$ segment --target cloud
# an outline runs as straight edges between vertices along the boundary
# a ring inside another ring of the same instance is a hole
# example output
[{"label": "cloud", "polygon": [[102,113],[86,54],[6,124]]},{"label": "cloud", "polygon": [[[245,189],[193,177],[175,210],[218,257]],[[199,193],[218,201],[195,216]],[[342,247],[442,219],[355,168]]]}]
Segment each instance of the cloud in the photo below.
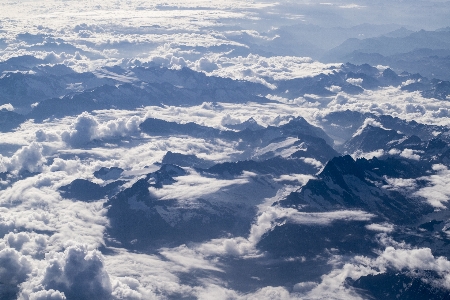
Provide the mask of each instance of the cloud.
[{"label": "cloud", "polygon": [[419,151],[405,148],[400,154],[401,157],[404,157],[408,159],[419,161],[420,159],[420,155],[414,153],[419,153],[423,151]]},{"label": "cloud", "polygon": [[196,69],[199,71],[204,71],[209,73],[214,71],[215,70],[219,69],[218,68],[217,64],[207,58],[200,58],[196,63]]},{"label": "cloud", "polygon": [[417,187],[416,179],[412,179],[394,178],[385,177],[385,182],[386,180],[387,185],[383,186],[383,188],[400,191],[414,191]]},{"label": "cloud", "polygon": [[283,287],[265,287],[252,294],[253,295],[248,295],[246,298],[250,300],[269,299],[286,300],[290,299],[294,299],[293,295],[292,295]]},{"label": "cloud", "polygon": [[354,133],[352,137],[355,137],[362,134],[363,130],[368,126],[377,127],[385,130],[389,130],[385,128],[384,128],[382,124],[374,119],[372,118],[366,118],[360,128]]},{"label": "cloud", "polygon": [[161,249],[160,254],[179,265],[184,267],[186,272],[192,269],[199,269],[210,270],[214,271],[223,272],[221,269],[211,264],[211,262],[206,260],[203,255],[198,252],[194,250],[190,249],[184,245],[174,248],[165,248]]},{"label": "cloud", "polygon": [[341,64],[325,64],[315,61],[308,57],[278,56],[266,57],[254,54],[250,54],[245,57],[221,57],[217,59],[216,64],[220,67],[212,72],[211,75],[236,79],[245,80],[253,82],[261,83],[273,89],[276,87],[263,79],[269,77],[274,80],[282,80],[314,76],[322,73],[327,74],[332,73],[334,68],[339,68]]},{"label": "cloud", "polygon": [[359,211],[339,211],[320,213],[312,213],[300,212],[295,209],[278,207],[279,206],[265,206],[259,213],[254,223],[251,227],[249,235],[247,238],[240,237],[232,238],[214,239],[208,242],[197,245],[195,249],[199,252],[208,256],[219,255],[224,255],[250,257],[257,257],[263,255],[255,248],[262,237],[266,233],[285,221],[289,223],[306,225],[307,226],[326,226],[337,220],[352,221],[367,221],[374,217],[374,215]]},{"label": "cloud", "polygon": [[89,251],[86,246],[78,245],[69,247],[62,253],[51,253],[46,256],[47,264],[41,284],[45,289],[51,289],[62,292],[70,299],[111,299],[112,288],[110,279],[104,268],[102,255],[96,250]]},{"label": "cloud", "polygon": [[63,300],[67,299],[64,293],[59,291],[56,291],[52,289],[48,290],[44,290],[32,293],[29,295],[29,299],[32,300]]},{"label": "cloud", "polygon": [[139,125],[143,120],[137,116],[130,117],[129,119],[123,118],[108,121],[104,123],[99,123],[96,117],[86,112],[84,112],[76,118],[69,131],[64,131],[61,136],[62,140],[73,147],[81,147],[96,139],[101,139],[115,137],[121,137],[133,134],[137,134],[139,131]]},{"label": "cloud", "polygon": [[31,172],[41,172],[44,164],[46,163],[46,160],[42,153],[43,149],[41,144],[34,142],[32,142],[29,146],[24,146],[15,152],[11,158],[5,157],[0,155],[0,172],[15,171],[20,171],[25,170]]},{"label": "cloud", "polygon": [[429,185],[420,189],[414,193],[414,195],[422,197],[427,200],[428,203],[437,209],[446,209],[446,204],[450,198],[450,192],[448,188],[450,181],[450,171],[446,166],[442,165],[433,165],[433,169],[437,173],[432,175],[419,178],[417,179],[428,181]]},{"label": "cloud", "polygon": [[350,9],[359,9],[364,8],[367,6],[363,6],[356,4],[346,4],[348,5],[343,5],[339,6],[339,8]]},{"label": "cloud", "polygon": [[10,247],[15,249],[25,255],[29,255],[34,256],[43,254],[46,249],[47,245],[47,236],[40,234],[25,232],[21,232],[17,233],[9,232],[4,238],[9,246]]},{"label": "cloud", "polygon": [[1,105],[0,106],[0,112],[1,110],[14,111],[14,107],[9,103]]},{"label": "cloud", "polygon": [[347,81],[345,82],[347,82],[353,85],[360,86],[362,85],[363,81],[363,79],[361,78],[349,78],[345,80]]},{"label": "cloud", "polygon": [[435,271],[439,274],[440,278],[428,280],[432,285],[450,290],[449,272],[450,274],[450,262],[444,257],[434,257],[430,248],[415,248],[411,249],[408,245],[396,243],[397,250],[394,246],[387,246],[384,251],[380,251],[377,257],[372,259],[364,256],[356,256],[349,261],[339,257],[332,258],[336,267],[329,273],[322,276],[322,281],[311,290],[301,294],[302,299],[362,299],[355,290],[346,286],[347,277],[356,280],[363,276],[380,274],[392,269],[394,272],[405,271],[420,271],[422,270]]},{"label": "cloud", "polygon": [[371,224],[364,226],[369,230],[381,232],[391,233],[394,229],[394,225],[390,224],[379,224],[373,223],[375,224]]},{"label": "cloud", "polygon": [[0,281],[2,284],[13,285],[17,285],[25,281],[32,270],[31,264],[27,258],[20,253],[14,249],[10,248],[6,248],[0,251]]},{"label": "cloud", "polygon": [[97,127],[98,129],[99,124],[95,117],[86,112],[84,112],[76,118],[75,122],[72,125],[72,130],[63,132],[62,137],[61,135],[63,141],[72,146],[75,147],[81,146],[93,140],[96,135]]},{"label": "cloud", "polygon": [[[219,191],[224,188],[228,188],[235,185],[241,185],[249,183],[250,179],[244,173],[244,175],[231,180],[216,179],[208,177],[204,177],[191,170],[190,174],[176,178],[176,182],[170,185],[164,186],[161,190],[150,186],[149,190],[154,196],[161,200],[176,199],[179,201],[186,201],[193,200],[210,195],[218,196]],[[228,193],[222,198],[225,200],[229,197]]]}]

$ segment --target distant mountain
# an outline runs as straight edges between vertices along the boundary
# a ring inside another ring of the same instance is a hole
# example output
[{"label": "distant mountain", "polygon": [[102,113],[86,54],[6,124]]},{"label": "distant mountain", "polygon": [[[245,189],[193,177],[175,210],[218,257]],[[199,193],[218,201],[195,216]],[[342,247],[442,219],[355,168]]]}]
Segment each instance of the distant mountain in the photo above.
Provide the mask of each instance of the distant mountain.
[{"label": "distant mountain", "polygon": [[[270,94],[294,99],[301,97],[309,99],[311,95],[329,97],[336,95],[339,90],[353,95],[361,93],[366,89],[372,90],[388,86],[399,86],[408,81],[402,88],[409,91],[420,91],[424,97],[432,97],[444,100],[450,95],[450,82],[441,80],[430,80],[418,74],[404,73],[400,74],[389,68],[382,71],[367,64],[357,65],[347,63],[327,74],[321,74],[314,76],[287,80],[271,81],[277,87],[273,91],[261,84],[210,76],[185,68],[179,70],[157,67],[132,67],[124,69],[118,66],[101,68],[93,72],[78,73],[63,65],[49,65],[40,60],[25,56],[10,59],[0,64],[0,69],[4,68],[4,74],[0,79],[0,105],[11,103],[16,112],[38,121],[53,117],[77,115],[85,111],[108,109],[133,109],[144,106],[159,105],[198,105],[208,101],[214,103],[221,102],[244,103],[249,101],[264,103],[270,101],[263,96]],[[263,129],[250,119],[240,125],[228,125],[230,129],[241,130],[247,128],[251,130]],[[352,84],[354,80],[362,81],[358,84]],[[12,70],[16,68],[24,71]]]},{"label": "distant mountain", "polygon": [[448,73],[450,50],[450,32],[445,30],[411,32],[405,29],[399,29],[399,30],[377,37],[362,39],[353,38],[346,41],[339,46],[327,52],[322,58],[325,61],[334,62],[338,61],[349,62],[359,64],[367,63],[373,65],[382,65],[389,66],[399,72],[405,71],[413,73],[419,73],[428,78],[438,78],[444,80],[450,80]]},{"label": "distant mountain", "polygon": [[[332,140],[321,128],[311,125],[303,117],[292,118],[289,122],[278,127],[270,126],[261,129],[251,130],[247,128],[241,131],[224,131],[190,122],[185,124],[181,124],[153,118],[149,118],[140,124],[141,131],[151,135],[187,135],[199,138],[212,139],[218,138],[223,139],[237,141],[239,142],[238,149],[246,149],[252,153],[255,147],[265,147],[278,139],[291,137],[300,138],[301,135],[306,139],[318,138],[328,145],[333,144]],[[330,147],[326,148],[325,145],[324,151],[335,151]]]},{"label": "distant mountain", "polygon": [[384,34],[382,36],[388,37],[391,38],[403,38],[408,36],[415,32],[414,31],[406,29],[405,27],[401,27],[401,28],[395,30]]},{"label": "distant mountain", "polygon": [[277,36],[275,39],[264,42],[257,42],[252,39],[239,36],[234,37],[230,35],[230,39],[245,43],[255,51],[261,51],[270,52],[276,55],[284,55],[307,56],[315,59],[319,59],[323,53],[339,45],[349,38],[365,37],[367,38],[376,37],[383,34],[387,34],[395,30],[401,30],[400,26],[395,24],[387,25],[363,24],[350,27],[325,27],[309,24],[299,23],[294,25],[282,26],[271,32],[272,35]]},{"label": "distant mountain", "polygon": [[[347,63],[328,74],[322,74],[310,77],[293,79],[276,82],[277,86],[276,92],[283,97],[295,98],[302,97],[308,98],[310,94],[325,97],[336,95],[340,91],[350,94],[359,94],[365,90],[375,90],[383,87],[394,86],[394,87],[401,86],[403,90],[414,91],[420,91],[424,97],[445,100],[450,94],[449,81],[435,79],[431,80],[419,74],[413,74],[406,72],[398,73],[390,68],[380,70],[366,63],[359,65],[355,65],[351,63]],[[357,84],[352,84],[352,78],[361,81]],[[336,90],[332,90],[332,86],[340,87]]]},{"label": "distant mountain", "polygon": [[224,126],[228,128],[241,131],[247,129],[254,131],[259,130],[264,128],[264,127],[258,124],[253,118],[250,118],[244,122],[237,124],[225,124]]},{"label": "distant mountain", "polygon": [[449,128],[445,126],[430,125],[418,123],[414,121],[409,121],[403,120],[397,117],[393,117],[388,115],[382,115],[378,116],[370,113],[363,113],[347,110],[345,111],[339,111],[330,113],[321,119],[321,125],[327,134],[339,141],[344,142],[350,139],[364,123],[365,120],[369,118],[381,124],[384,128],[394,130],[408,136],[417,136],[424,141],[428,141],[438,137],[445,141],[449,142],[448,136]]},{"label": "distant mountain", "polygon": [[435,50],[446,49],[450,49],[450,32],[446,31],[429,31],[421,30],[402,37],[393,37],[385,36],[363,39],[349,39],[337,47],[329,51],[324,57],[327,60],[341,58],[347,54],[357,51],[368,53],[377,53],[386,56],[397,54],[410,52],[416,49],[421,49],[425,48]]}]

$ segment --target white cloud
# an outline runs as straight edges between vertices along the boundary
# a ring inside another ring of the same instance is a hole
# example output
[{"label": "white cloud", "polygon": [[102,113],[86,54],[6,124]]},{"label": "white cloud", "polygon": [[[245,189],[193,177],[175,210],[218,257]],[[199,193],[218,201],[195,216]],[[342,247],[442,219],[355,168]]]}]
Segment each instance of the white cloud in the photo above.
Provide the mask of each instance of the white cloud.
[{"label": "white cloud", "polygon": [[364,152],[360,150],[358,150],[351,154],[351,155],[355,160],[359,158],[362,158],[371,159],[374,157],[380,157],[384,155],[385,155],[385,151],[383,149],[379,149],[374,151],[368,152]]},{"label": "white cloud", "polygon": [[[176,177],[176,182],[170,185],[165,186],[161,189],[150,187],[149,191],[159,199],[165,200],[170,199],[176,199],[179,201],[185,201],[194,200],[209,195],[216,194],[215,197],[221,189],[235,185],[242,185],[248,183],[250,179],[247,174],[230,180],[215,179],[201,176],[192,170],[191,173],[185,176]],[[224,195],[223,199],[227,202],[227,195]]]},{"label": "white cloud", "polygon": [[3,284],[13,285],[17,285],[25,281],[32,270],[31,264],[27,258],[20,253],[14,249],[6,248],[0,251],[0,266],[1,264],[0,273],[0,282]]},{"label": "white cloud", "polygon": [[433,168],[436,172],[436,174],[419,178],[419,179],[428,181],[430,185],[420,189],[413,194],[425,198],[432,206],[438,209],[446,209],[446,204],[450,198],[450,192],[448,188],[450,181],[450,171],[445,166],[441,165],[433,165]]},{"label": "white cloud", "polygon": [[80,115],[76,119],[72,126],[72,130],[63,132],[62,136],[62,140],[74,147],[81,146],[89,142],[96,136],[96,132],[99,124],[95,117],[86,112],[85,112]]},{"label": "white cloud", "polygon": [[69,298],[82,298],[111,299],[112,288],[109,276],[104,268],[103,258],[99,251],[95,250],[89,251],[87,246],[79,244],[67,247],[64,252],[51,252],[46,255],[46,266],[42,269],[39,277],[33,279],[33,282],[28,282],[22,286],[21,294],[18,298],[26,298],[32,295],[37,298],[48,299],[64,299],[64,296]]},{"label": "white cloud", "polygon": [[315,61],[308,57],[275,56],[271,57],[265,57],[258,55],[250,54],[246,57],[236,57],[232,58],[220,57],[216,63],[220,68],[212,72],[211,75],[251,81],[265,84],[270,88],[274,88],[274,86],[264,81],[263,77],[268,77],[277,80],[281,80],[314,76],[323,73],[327,74],[333,72],[332,68],[339,68],[340,64],[325,64]]},{"label": "white cloud", "polygon": [[165,248],[161,249],[160,254],[171,261],[176,263],[176,264],[185,268],[185,273],[192,269],[197,269],[195,268],[223,272],[221,269],[211,264],[211,262],[205,259],[202,254],[194,250],[190,249],[184,245],[174,248]]},{"label": "white cloud", "polygon": [[1,110],[14,111],[14,107],[9,103],[1,105],[0,106],[0,112]]},{"label": "white cloud", "polygon": [[34,142],[27,146],[23,146],[21,149],[17,150],[11,158],[5,157],[0,154],[0,172],[13,171],[17,171],[26,170],[30,172],[38,172],[42,171],[42,168],[46,161],[45,157],[42,154],[43,149],[41,144]]},{"label": "white cloud", "polygon": [[46,249],[48,237],[45,235],[40,234],[25,232],[21,232],[17,233],[9,232],[4,238],[9,246],[10,247],[15,249],[25,255],[32,255],[30,256],[42,255]]},{"label": "white cloud", "polygon": [[394,229],[394,225],[390,224],[378,224],[375,223],[371,224],[364,226],[369,230],[381,232],[385,232],[388,233],[393,231]]},{"label": "white cloud", "polygon": [[363,6],[356,4],[346,4],[348,5],[343,5],[339,6],[339,8],[350,9],[359,9],[364,8],[367,6]]},{"label": "white cloud", "polygon": [[56,291],[52,289],[48,290],[43,290],[36,292],[34,292],[29,295],[29,299],[32,300],[63,300],[67,299],[64,293],[59,291]]},{"label": "white cloud", "polygon": [[128,119],[122,118],[108,121],[104,123],[99,123],[96,117],[86,112],[84,112],[76,118],[69,131],[64,131],[61,136],[62,140],[73,147],[80,147],[96,139],[115,137],[122,137],[128,135],[139,133],[139,125],[143,120],[136,116],[131,117]]},{"label": "white cloud", "polygon": [[345,82],[347,82],[353,85],[360,86],[361,86],[362,82],[363,84],[363,79],[361,78],[349,78],[345,80],[347,81]]},{"label": "white cloud", "polygon": [[368,126],[377,127],[385,130],[389,130],[385,128],[384,128],[382,124],[374,119],[372,118],[366,118],[360,128],[354,133],[352,137],[355,137],[361,134],[362,134],[363,130]]},{"label": "white cloud", "polygon": [[422,151],[419,151],[405,148],[400,154],[400,156],[413,160],[420,160],[420,155],[419,155],[415,153],[419,153]]}]

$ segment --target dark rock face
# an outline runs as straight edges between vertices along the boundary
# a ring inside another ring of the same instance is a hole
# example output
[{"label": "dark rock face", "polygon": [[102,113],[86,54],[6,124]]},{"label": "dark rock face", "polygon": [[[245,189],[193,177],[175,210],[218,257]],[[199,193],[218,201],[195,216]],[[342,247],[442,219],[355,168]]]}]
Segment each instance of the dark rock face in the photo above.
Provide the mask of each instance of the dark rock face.
[{"label": "dark rock face", "polygon": [[120,187],[125,181],[116,181],[108,184],[104,186],[82,179],[76,179],[68,185],[64,186],[59,189],[62,194],[65,198],[71,198],[83,201],[91,201],[101,199],[105,197],[111,196],[118,192]]},{"label": "dark rock face", "polygon": [[356,288],[363,290],[363,295],[369,299],[406,299],[410,300],[417,299],[437,299],[441,300],[450,299],[450,296],[447,290],[441,287],[435,286],[431,281],[442,279],[437,273],[432,271],[412,272],[396,272],[391,271],[381,274],[364,276],[356,280],[357,281],[348,280],[348,284]]},{"label": "dark rock face", "polygon": [[184,167],[207,168],[215,164],[214,163],[214,162],[199,158],[194,155],[186,155],[169,151],[168,151],[164,157],[163,158],[162,163],[165,164],[172,164]]},{"label": "dark rock face", "polygon": [[[235,205],[223,205],[211,202],[206,199],[199,199],[195,201],[180,202],[176,199],[158,200],[149,192],[149,187],[158,188],[176,183],[176,177],[186,175],[185,171],[177,166],[168,164],[163,166],[157,171],[149,174],[143,179],[139,180],[131,186],[109,199],[105,205],[108,209],[108,215],[111,225],[108,231],[108,235],[127,247],[134,249],[148,249],[148,247],[173,246],[190,242],[197,242],[219,236],[225,232],[231,232],[237,234],[243,234],[249,230],[250,221],[255,212],[253,207],[239,204]],[[203,229],[207,226],[208,230]]]},{"label": "dark rock face", "polygon": [[372,213],[387,221],[393,220],[397,223],[408,222],[413,220],[432,210],[431,206],[406,197],[398,192],[382,188],[386,183],[383,178],[386,174],[400,176],[413,176],[422,172],[420,165],[398,163],[393,159],[387,161],[359,159],[355,162],[349,155],[341,157],[336,157],[329,162],[315,180],[311,180],[298,192],[293,192],[285,201],[280,201],[280,205],[287,207],[298,207],[303,211],[330,211],[342,209],[357,209]]},{"label": "dark rock face", "polygon": [[98,178],[105,180],[115,180],[119,178],[124,170],[120,168],[116,167],[107,168],[103,167],[102,168],[95,172],[94,171],[94,175],[97,179]]}]

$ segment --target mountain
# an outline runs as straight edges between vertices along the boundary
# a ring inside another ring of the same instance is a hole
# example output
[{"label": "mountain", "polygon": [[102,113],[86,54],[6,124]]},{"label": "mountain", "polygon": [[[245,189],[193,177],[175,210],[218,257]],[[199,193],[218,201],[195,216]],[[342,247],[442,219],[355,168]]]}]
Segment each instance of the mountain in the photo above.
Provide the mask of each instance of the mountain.
[{"label": "mountain", "polygon": [[[378,182],[382,184],[384,180],[382,176],[388,171],[379,168],[377,159],[367,160],[362,158],[355,161],[349,155],[345,156],[333,158],[325,167],[315,180],[311,180],[298,192],[292,193],[286,200],[280,201],[280,205],[287,207],[299,207],[301,211],[330,211],[338,209],[360,209],[377,215],[382,219],[395,221],[395,223],[409,222],[419,217],[424,213],[433,211],[431,207],[414,199],[409,199],[397,192],[385,190],[380,188]],[[396,175],[402,177],[402,170],[390,170],[390,176]],[[410,176],[417,175],[411,172]]]},{"label": "mountain", "polygon": [[[274,203],[273,208],[289,210],[292,217],[280,217],[272,229],[263,235],[258,244],[258,249],[266,252],[269,257],[286,259],[301,256],[307,260],[316,260],[314,267],[305,263],[302,268],[305,274],[312,273],[314,268],[325,268],[325,264],[319,258],[336,255],[376,257],[376,252],[385,248],[376,242],[379,231],[373,230],[370,224],[393,224],[385,230],[390,231],[395,227],[395,238],[415,244],[428,241],[432,234],[440,235],[438,227],[425,235],[420,234],[423,230],[418,224],[428,225],[422,223],[434,210],[432,206],[403,192],[385,188],[385,178],[415,178],[429,172],[431,166],[404,159],[392,158],[381,160],[374,158],[370,160],[363,159],[353,160],[350,156],[334,157],[318,175],[299,190],[290,194],[286,198]],[[367,277],[361,277],[361,282],[351,283],[355,287],[368,290],[376,294],[374,281],[366,280]],[[435,249],[440,253],[448,253],[445,246],[450,240],[446,236],[441,244]],[[363,212],[370,215],[358,218],[353,217]],[[386,285],[383,289],[391,291],[393,287]],[[447,217],[436,217],[440,220]],[[364,294],[364,290],[357,291]]]},{"label": "mountain", "polygon": [[398,143],[406,136],[402,134],[399,134],[396,130],[386,129],[369,125],[367,125],[360,133],[356,134],[341,147],[348,153],[352,153],[358,150],[365,152],[369,152],[374,151],[380,149],[384,149],[390,145],[393,147],[396,142]]},{"label": "mountain", "polygon": [[73,199],[84,201],[91,201],[98,200],[103,198],[112,196],[118,192],[121,185],[125,183],[124,181],[115,181],[103,186],[84,179],[76,179],[68,185],[60,187],[59,190],[64,198]]},{"label": "mountain", "polygon": [[144,178],[137,181],[130,187],[125,189],[108,200],[105,205],[108,210],[107,215],[111,223],[107,234],[115,240],[112,244],[118,243],[129,248],[145,250],[149,248],[172,245],[172,246],[190,242],[198,242],[220,236],[227,232],[237,235],[242,235],[249,230],[255,211],[254,202],[249,199],[249,203],[241,200],[249,198],[251,194],[274,192],[276,183],[265,180],[256,180],[243,186],[243,190],[235,189],[237,202],[229,193],[226,188],[223,192],[217,191],[211,195],[205,194],[199,198],[194,197],[183,201],[176,199],[158,199],[148,188],[162,189],[176,183],[178,177],[189,175],[181,168],[174,165],[162,165],[160,170],[149,174]]},{"label": "mountain", "polygon": [[[297,117],[292,119],[287,123],[277,127],[273,126],[252,129],[247,128],[241,131],[221,130],[201,125],[191,122],[185,124],[181,124],[153,118],[148,118],[142,123],[139,126],[142,131],[150,135],[160,136],[173,135],[186,135],[198,138],[209,139],[221,139],[230,140],[238,142],[237,149],[247,151],[248,155],[255,156],[260,156],[262,152],[267,155],[268,151],[255,151],[256,148],[262,149],[273,143],[278,143],[289,138],[297,138],[312,147],[320,143],[321,147],[316,147],[317,152],[313,151],[315,155],[320,155],[321,151],[325,153],[321,155],[326,159],[335,153],[331,146],[333,142],[329,136],[320,128],[309,124],[303,117]],[[301,143],[293,143],[293,147]]]},{"label": "mountain", "polygon": [[448,293],[444,288],[437,287],[433,284],[433,280],[442,280],[441,276],[435,272],[431,271],[427,271],[418,273],[408,272],[402,272],[398,273],[393,270],[388,272],[380,274],[363,276],[355,281],[351,280],[348,280],[348,284],[363,291],[363,295],[369,299],[373,298],[374,299],[406,299],[411,300],[420,298],[423,299],[438,299],[443,300],[449,298]]},{"label": "mountain", "polygon": [[[320,124],[326,133],[341,143],[346,142],[351,139],[359,129],[363,126],[365,121],[369,119],[379,123],[382,127],[388,130],[393,130],[406,136],[411,136],[415,135],[424,141],[428,141],[437,137],[448,142],[448,134],[449,129],[445,126],[422,124],[415,121],[408,121],[395,117],[387,115],[378,115],[370,113],[363,113],[347,110],[343,111],[338,111],[329,113],[322,119]],[[384,149],[387,147],[380,147]]]},{"label": "mountain", "polygon": [[373,65],[382,65],[389,66],[398,72],[406,71],[413,73],[419,73],[428,78],[438,78],[442,80],[450,80],[447,70],[449,65],[450,45],[450,36],[449,32],[444,30],[411,32],[405,29],[398,29],[400,30],[377,37],[358,39],[354,38],[346,41],[337,47],[327,52],[322,58],[326,61],[343,61],[358,64],[367,63]]},{"label": "mountain", "polygon": [[357,51],[365,53],[377,53],[386,56],[397,54],[410,52],[416,49],[423,49],[425,48],[435,50],[446,49],[450,49],[450,33],[446,31],[429,31],[421,30],[402,37],[393,37],[385,36],[363,39],[349,39],[337,47],[331,50],[324,56],[325,60],[329,60],[331,58],[338,59],[343,57],[347,54]]},{"label": "mountain", "polygon": [[224,126],[228,128],[240,131],[247,129],[254,131],[259,130],[264,128],[264,127],[258,124],[257,121],[252,118],[250,118],[244,122],[237,124],[225,124]]},{"label": "mountain", "polygon": [[183,167],[206,168],[213,166],[215,164],[214,162],[199,158],[197,156],[193,155],[188,155],[179,153],[175,153],[171,151],[167,151],[165,155],[162,160],[162,164],[171,164]]},{"label": "mountain", "polygon": [[17,127],[23,122],[27,119],[23,115],[10,111],[1,108],[0,113],[0,132],[7,132]]}]

